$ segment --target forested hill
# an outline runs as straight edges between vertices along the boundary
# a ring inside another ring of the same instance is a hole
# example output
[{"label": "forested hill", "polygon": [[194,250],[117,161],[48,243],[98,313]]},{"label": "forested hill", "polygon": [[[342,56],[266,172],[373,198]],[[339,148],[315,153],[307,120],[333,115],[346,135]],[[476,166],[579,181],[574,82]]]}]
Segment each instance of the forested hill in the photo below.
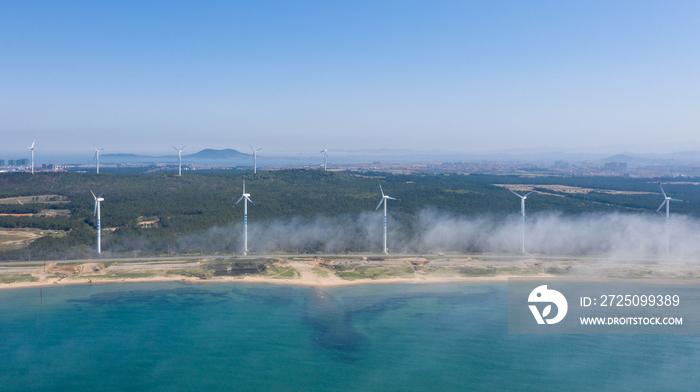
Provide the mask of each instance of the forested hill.
[{"label": "forested hill", "polygon": [[[580,193],[540,187],[537,193],[529,196],[527,202],[528,214],[546,211],[556,211],[566,214],[613,211],[652,214],[663,199],[654,180],[595,177],[550,177],[528,178],[512,176],[423,174],[401,175],[382,173],[356,173],[313,170],[260,171],[257,175],[228,172],[188,173],[181,177],[171,174],[118,175],[106,173],[39,173],[35,174],[17,173],[0,175],[0,198],[12,198],[22,196],[55,195],[65,196],[69,202],[48,208],[68,210],[66,216],[49,217],[35,216],[0,216],[0,227],[11,228],[21,227],[68,231],[68,235],[61,237],[45,237],[32,243],[27,249],[2,253],[1,258],[18,258],[17,252],[25,252],[88,251],[94,242],[93,199],[90,188],[97,194],[104,193],[102,208],[102,227],[107,229],[104,246],[125,251],[138,248],[138,243],[147,243],[154,253],[165,253],[174,248],[179,237],[242,220],[243,208],[232,206],[242,192],[242,180],[246,177],[246,191],[257,206],[248,213],[250,222],[297,217],[308,218],[321,215],[331,217],[373,211],[380,200],[379,181],[389,196],[400,198],[401,202],[391,202],[389,211],[392,218],[410,223],[416,213],[429,207],[463,216],[496,215],[519,215],[520,200],[498,184],[534,184],[542,186],[557,185],[590,188],[598,191]],[[700,186],[678,182],[665,185],[666,191],[671,197],[700,202]],[[0,213],[32,213],[47,207],[37,204],[0,204]],[[672,206],[674,213],[700,216],[700,203],[677,203]],[[632,194],[602,192],[610,190],[640,192]]]}]

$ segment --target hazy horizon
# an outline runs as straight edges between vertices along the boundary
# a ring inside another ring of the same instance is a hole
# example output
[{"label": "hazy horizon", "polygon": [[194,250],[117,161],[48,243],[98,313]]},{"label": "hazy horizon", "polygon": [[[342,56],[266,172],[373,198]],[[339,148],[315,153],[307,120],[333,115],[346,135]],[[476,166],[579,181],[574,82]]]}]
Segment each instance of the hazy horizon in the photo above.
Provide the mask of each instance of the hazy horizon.
[{"label": "hazy horizon", "polygon": [[90,151],[93,143],[111,152],[157,155],[170,154],[172,144],[188,145],[187,151],[229,148],[247,152],[251,143],[264,154],[376,148],[477,153],[519,149],[618,153],[633,145],[658,154],[700,148],[698,99],[700,51],[695,39],[699,32],[700,3],[602,2],[581,4],[551,2],[453,3],[389,2],[315,3],[311,2],[235,3],[61,3],[41,1],[32,3],[8,2],[0,3],[0,59],[0,131],[4,137],[1,155],[20,154],[37,138],[37,158],[42,151]]}]

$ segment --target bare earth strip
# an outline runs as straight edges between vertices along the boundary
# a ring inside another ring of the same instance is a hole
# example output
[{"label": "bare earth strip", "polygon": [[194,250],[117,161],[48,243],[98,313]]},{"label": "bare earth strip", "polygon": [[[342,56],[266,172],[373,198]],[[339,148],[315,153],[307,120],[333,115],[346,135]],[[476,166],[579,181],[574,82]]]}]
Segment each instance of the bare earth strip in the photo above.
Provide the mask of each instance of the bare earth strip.
[{"label": "bare earth strip", "polygon": [[531,191],[536,188],[545,189],[556,192],[576,194],[584,194],[594,192],[609,194],[627,194],[631,195],[650,194],[656,194],[652,192],[632,191],[625,191],[601,189],[586,188],[580,187],[557,185],[538,185],[516,184],[492,184],[495,186],[503,187],[515,191],[520,191],[522,192]]},{"label": "bare earth strip", "polygon": [[14,248],[24,246],[41,237],[38,230],[28,230],[0,230],[0,249],[7,248]]},{"label": "bare earth strip", "polygon": [[39,195],[35,196],[22,196],[6,198],[0,198],[0,204],[17,204],[40,203],[47,203],[51,204],[60,203],[67,203],[71,201],[67,197],[59,195]]}]

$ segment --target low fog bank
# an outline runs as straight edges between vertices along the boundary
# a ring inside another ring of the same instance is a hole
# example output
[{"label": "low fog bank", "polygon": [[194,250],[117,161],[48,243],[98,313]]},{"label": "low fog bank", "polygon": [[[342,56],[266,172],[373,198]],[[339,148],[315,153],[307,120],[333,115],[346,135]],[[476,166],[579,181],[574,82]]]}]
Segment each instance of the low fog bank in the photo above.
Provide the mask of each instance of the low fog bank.
[{"label": "low fog bank", "polygon": [[[527,215],[526,228],[526,252],[536,254],[569,255],[604,255],[614,257],[647,257],[664,256],[666,251],[666,237],[665,216],[646,214],[586,214],[574,216],[549,213]],[[416,215],[395,219],[388,217],[388,249],[394,253],[479,252],[516,253],[520,251],[522,233],[520,215],[504,217],[487,216],[469,218],[428,208]],[[248,243],[249,251],[256,253],[287,252],[310,253],[382,252],[382,215],[378,213],[363,213],[352,216],[280,219],[260,222],[249,222]],[[224,227],[215,227],[203,233],[189,235],[179,239],[176,246],[178,252],[241,252],[243,244],[243,223],[237,223]],[[670,247],[672,255],[686,257],[700,254],[700,220],[680,215],[672,215],[670,226],[671,234]]]}]

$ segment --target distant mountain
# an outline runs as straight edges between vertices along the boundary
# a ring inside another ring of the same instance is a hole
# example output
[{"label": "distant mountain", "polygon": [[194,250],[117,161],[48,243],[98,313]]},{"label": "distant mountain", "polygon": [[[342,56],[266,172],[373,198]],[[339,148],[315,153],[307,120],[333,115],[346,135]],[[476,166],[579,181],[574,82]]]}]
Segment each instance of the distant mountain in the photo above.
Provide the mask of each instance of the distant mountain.
[{"label": "distant mountain", "polygon": [[248,159],[253,156],[249,154],[245,154],[233,149],[225,149],[221,150],[209,149],[205,149],[196,153],[188,155],[183,156],[183,158],[190,159],[206,159],[210,160],[215,159]]},{"label": "distant mountain", "polygon": [[665,154],[620,154],[608,157],[599,161],[600,163],[607,162],[627,162],[630,166],[645,165],[666,165],[689,166],[695,166],[700,165],[700,151],[680,151],[680,152]]}]

